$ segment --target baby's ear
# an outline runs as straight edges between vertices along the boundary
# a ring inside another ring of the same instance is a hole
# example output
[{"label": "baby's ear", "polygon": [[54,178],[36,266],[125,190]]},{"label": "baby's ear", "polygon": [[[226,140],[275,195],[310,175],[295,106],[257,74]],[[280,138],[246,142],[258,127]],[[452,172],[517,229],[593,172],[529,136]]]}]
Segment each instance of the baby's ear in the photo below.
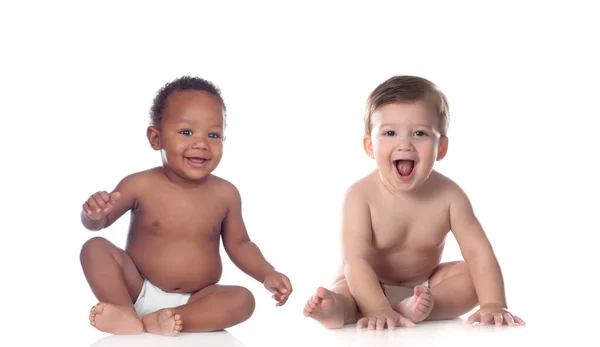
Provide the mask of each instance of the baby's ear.
[{"label": "baby's ear", "polygon": [[159,150],[162,148],[160,142],[160,134],[159,130],[155,127],[150,125],[147,129],[147,137],[151,146],[154,150]]},{"label": "baby's ear", "polygon": [[436,160],[439,161],[443,159],[446,156],[448,148],[448,142],[449,140],[447,136],[442,135],[440,138],[440,142],[438,146],[438,152]]},{"label": "baby's ear", "polygon": [[369,157],[369,158],[374,159],[374,154],[372,140],[370,136],[371,135],[365,134],[363,138],[363,145],[365,152]]}]

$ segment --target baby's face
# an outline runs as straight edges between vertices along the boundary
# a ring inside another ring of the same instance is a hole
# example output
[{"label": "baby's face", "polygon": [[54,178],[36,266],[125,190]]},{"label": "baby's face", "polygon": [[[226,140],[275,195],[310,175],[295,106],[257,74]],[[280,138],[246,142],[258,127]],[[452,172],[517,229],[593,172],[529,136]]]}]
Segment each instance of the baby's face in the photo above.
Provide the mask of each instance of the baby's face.
[{"label": "baby's face", "polygon": [[223,149],[224,125],[224,109],[219,99],[212,94],[202,91],[188,91],[173,92],[169,97],[163,115],[160,127],[161,150],[164,164],[175,173],[185,179],[194,180],[202,179],[212,172],[218,165],[222,157]]},{"label": "baby's face", "polygon": [[382,178],[390,188],[401,191],[411,190],[425,182],[433,169],[434,163],[445,155],[445,149],[447,145],[447,138],[442,136],[439,131],[440,120],[433,108],[423,101],[389,104],[382,107],[374,112],[371,119],[372,125],[371,135],[365,141],[366,150],[371,153],[379,168]]}]

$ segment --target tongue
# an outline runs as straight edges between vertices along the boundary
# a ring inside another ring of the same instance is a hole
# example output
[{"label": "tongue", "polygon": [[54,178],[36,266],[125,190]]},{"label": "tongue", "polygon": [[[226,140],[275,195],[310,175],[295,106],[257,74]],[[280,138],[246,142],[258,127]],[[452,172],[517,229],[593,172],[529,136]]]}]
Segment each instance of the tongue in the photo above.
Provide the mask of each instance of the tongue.
[{"label": "tongue", "polygon": [[414,161],[410,160],[399,160],[396,165],[397,169],[401,176],[408,176],[412,172],[414,165]]}]

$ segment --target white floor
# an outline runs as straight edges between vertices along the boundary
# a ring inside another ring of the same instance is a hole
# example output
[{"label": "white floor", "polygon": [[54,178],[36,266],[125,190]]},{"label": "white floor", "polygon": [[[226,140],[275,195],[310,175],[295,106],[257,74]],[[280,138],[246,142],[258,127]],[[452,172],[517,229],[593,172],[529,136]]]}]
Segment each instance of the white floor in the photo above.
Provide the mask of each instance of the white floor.
[{"label": "white floor", "polygon": [[[176,337],[163,337],[145,333],[134,336],[113,336],[96,332],[91,329],[83,331],[55,333],[50,335],[33,333],[19,336],[17,345],[34,343],[37,347],[57,343],[64,346],[88,346],[93,347],[142,346],[146,347],[163,346],[188,347],[195,346],[226,346],[230,347],[253,346],[371,346],[401,346],[405,347],[418,346],[451,346],[455,345],[468,346],[539,346],[554,342],[562,343],[577,340],[593,332],[588,327],[566,327],[560,324],[546,325],[535,324],[516,328],[486,326],[466,326],[462,320],[423,323],[413,329],[398,329],[394,331],[373,331],[359,330],[352,326],[337,330],[325,330],[315,326],[311,328],[302,327],[303,324],[291,324],[284,330],[269,328],[268,324],[248,323],[253,329],[232,329],[225,331],[210,333],[183,333]],[[591,343],[577,343],[581,346],[595,345]],[[14,346],[14,335],[11,339]]]},{"label": "white floor", "polygon": [[[462,319],[440,322],[425,322],[412,329],[400,328],[394,331],[376,331],[358,330],[354,325],[337,330],[326,330],[312,320],[304,317],[298,310],[300,298],[287,308],[273,308],[264,301],[258,300],[260,305],[251,320],[225,331],[210,333],[183,333],[176,337],[163,337],[145,333],[137,336],[113,336],[99,332],[87,324],[83,307],[68,306],[63,310],[50,301],[41,303],[38,312],[25,324],[16,325],[16,330],[3,323],[2,330],[7,332],[0,339],[0,346],[24,345],[47,346],[58,344],[62,346],[108,347],[125,346],[136,347],[173,346],[177,347],[226,346],[232,347],[251,346],[384,346],[404,347],[443,346],[542,346],[552,342],[569,343],[595,334],[591,319],[593,311],[582,317],[582,311],[570,311],[562,307],[548,306],[546,312],[523,310],[522,315],[527,318],[528,325],[523,327],[503,327],[466,325]],[[594,343],[578,342],[577,346],[593,346]],[[75,311],[81,312],[78,316],[72,316]],[[20,315],[24,312],[9,311]]]},{"label": "white floor", "polygon": [[93,343],[91,347],[143,346],[148,347],[171,345],[183,347],[188,346],[251,346],[278,345],[285,346],[294,345],[361,346],[449,346],[461,344],[465,346],[498,345],[510,345],[514,346],[529,345],[541,338],[539,329],[519,328],[513,329],[505,328],[465,326],[463,321],[455,321],[428,323],[422,324],[416,329],[402,329],[391,332],[387,331],[380,332],[374,331],[357,330],[353,325],[340,330],[326,331],[319,329],[300,330],[291,325],[287,332],[271,332],[267,329],[261,329],[265,334],[259,331],[253,336],[242,337],[229,332],[206,333],[200,334],[183,334],[175,338],[167,338],[145,334],[137,336],[110,336],[102,338]]}]

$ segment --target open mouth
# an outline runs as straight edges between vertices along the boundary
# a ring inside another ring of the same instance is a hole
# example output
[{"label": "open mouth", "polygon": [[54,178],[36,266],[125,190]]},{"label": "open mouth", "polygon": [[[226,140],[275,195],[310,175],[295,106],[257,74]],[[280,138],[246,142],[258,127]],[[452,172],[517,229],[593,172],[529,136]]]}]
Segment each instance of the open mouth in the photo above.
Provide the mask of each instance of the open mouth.
[{"label": "open mouth", "polygon": [[194,166],[201,166],[208,162],[208,159],[204,158],[196,157],[186,157],[186,158],[191,165]]},{"label": "open mouth", "polygon": [[407,179],[411,177],[414,171],[415,165],[415,161],[413,160],[395,160],[394,163],[397,171],[401,179]]}]

